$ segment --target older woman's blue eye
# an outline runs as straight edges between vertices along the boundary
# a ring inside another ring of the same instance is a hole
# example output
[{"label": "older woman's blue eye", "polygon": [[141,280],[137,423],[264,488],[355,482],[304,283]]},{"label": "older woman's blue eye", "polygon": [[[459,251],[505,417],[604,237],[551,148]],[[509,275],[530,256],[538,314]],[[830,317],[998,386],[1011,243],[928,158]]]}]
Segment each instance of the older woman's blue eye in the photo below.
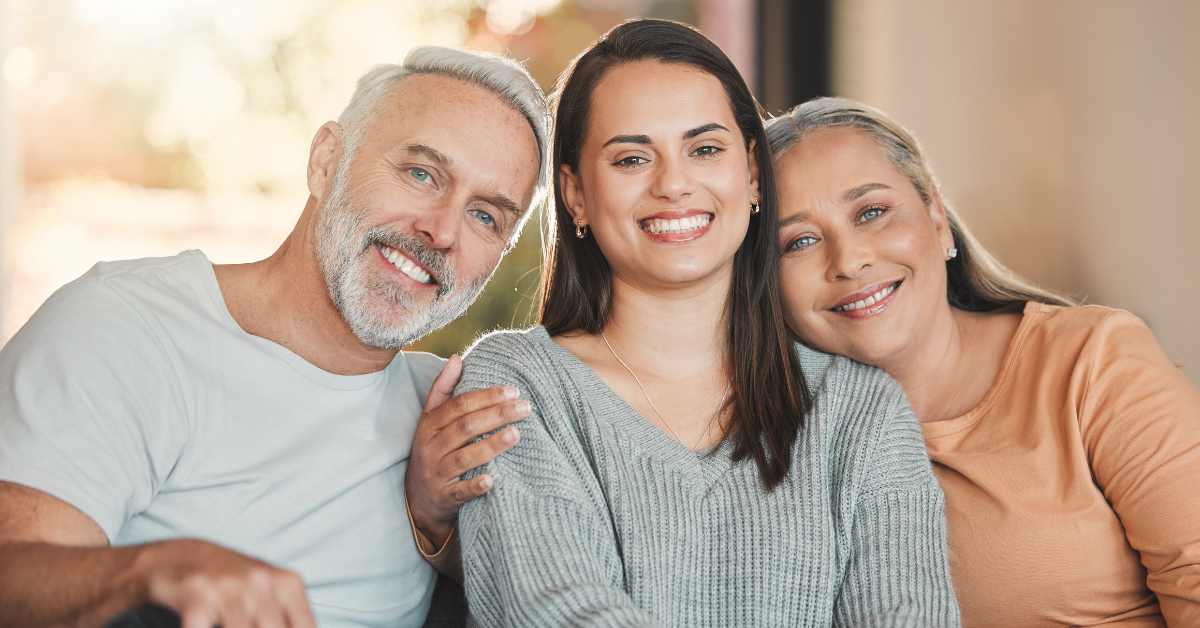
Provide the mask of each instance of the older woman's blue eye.
[{"label": "older woman's blue eye", "polygon": [[425,170],[421,168],[414,167],[409,169],[410,174],[417,180],[422,182],[426,182],[431,179],[431,175]]},{"label": "older woman's blue eye", "polygon": [[861,219],[864,221],[868,221],[877,218],[884,213],[884,208],[871,208],[864,212]]},{"label": "older woman's blue eye", "polygon": [[479,210],[475,210],[470,213],[487,226],[495,226],[495,221],[493,217],[485,211]]},{"label": "older woman's blue eye", "polygon": [[815,238],[808,236],[804,236],[794,241],[790,247],[791,249],[796,250],[803,249],[807,247],[816,242]]}]

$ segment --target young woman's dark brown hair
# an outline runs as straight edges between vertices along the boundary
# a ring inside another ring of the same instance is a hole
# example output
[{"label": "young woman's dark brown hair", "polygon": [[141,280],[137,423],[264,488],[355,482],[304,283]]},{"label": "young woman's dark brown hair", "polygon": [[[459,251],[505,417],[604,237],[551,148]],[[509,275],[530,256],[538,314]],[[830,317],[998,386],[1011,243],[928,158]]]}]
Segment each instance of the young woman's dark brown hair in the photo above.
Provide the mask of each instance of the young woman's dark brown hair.
[{"label": "young woman's dark brown hair", "polygon": [[550,335],[557,336],[579,331],[597,335],[604,329],[612,297],[612,277],[609,266],[594,238],[578,238],[563,196],[563,177],[558,173],[564,164],[577,173],[587,126],[592,91],[614,66],[641,61],[686,65],[712,75],[722,84],[747,149],[753,144],[759,172],[759,212],[751,221],[743,243],[734,257],[733,280],[726,304],[728,327],[726,342],[732,376],[726,434],[735,440],[734,460],[754,458],[766,486],[772,488],[785,478],[790,467],[793,445],[813,402],[792,348],[779,303],[779,247],[775,228],[778,212],[776,185],[760,110],[739,71],[716,45],[688,26],[660,20],[634,20],[614,28],[574,60],[560,77],[550,101],[555,115],[553,161],[555,196],[542,286],[541,323]]}]

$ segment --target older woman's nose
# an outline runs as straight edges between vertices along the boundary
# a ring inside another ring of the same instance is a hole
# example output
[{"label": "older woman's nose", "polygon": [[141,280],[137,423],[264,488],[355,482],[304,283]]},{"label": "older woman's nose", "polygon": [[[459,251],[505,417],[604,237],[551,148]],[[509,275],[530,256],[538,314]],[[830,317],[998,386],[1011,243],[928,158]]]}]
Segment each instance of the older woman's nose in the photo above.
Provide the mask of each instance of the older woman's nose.
[{"label": "older woman's nose", "polygon": [[827,236],[826,252],[828,257],[827,280],[834,281],[841,279],[855,279],[866,269],[872,266],[875,262],[875,257],[869,239],[852,235],[840,235],[831,237]]}]

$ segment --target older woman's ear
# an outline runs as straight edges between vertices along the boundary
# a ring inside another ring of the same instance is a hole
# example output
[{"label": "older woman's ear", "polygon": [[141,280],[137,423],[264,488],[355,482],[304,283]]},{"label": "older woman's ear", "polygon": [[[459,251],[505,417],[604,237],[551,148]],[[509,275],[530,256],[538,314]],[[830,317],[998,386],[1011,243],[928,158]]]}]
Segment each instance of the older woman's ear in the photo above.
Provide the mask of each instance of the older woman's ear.
[{"label": "older woman's ear", "polygon": [[946,209],[939,192],[935,187],[932,192],[929,210],[933,222],[938,234],[942,250],[947,256],[951,255],[947,252],[956,247],[955,246],[953,235],[949,225]]}]

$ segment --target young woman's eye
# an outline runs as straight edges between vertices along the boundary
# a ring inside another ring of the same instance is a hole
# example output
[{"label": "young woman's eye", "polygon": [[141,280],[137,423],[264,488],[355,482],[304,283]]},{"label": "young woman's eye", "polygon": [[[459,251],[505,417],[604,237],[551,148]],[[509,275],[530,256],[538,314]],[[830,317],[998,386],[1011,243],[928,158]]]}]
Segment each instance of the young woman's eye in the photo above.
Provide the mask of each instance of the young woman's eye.
[{"label": "young woman's eye", "polygon": [[692,153],[693,156],[708,156],[717,154],[724,151],[725,149],[715,146],[709,145],[705,145],[695,149]]},{"label": "young woman's eye", "polygon": [[791,243],[788,247],[789,250],[801,250],[811,245],[817,241],[813,236],[802,236]]},{"label": "young woman's eye", "polygon": [[495,227],[496,225],[495,220],[488,212],[481,210],[472,210],[470,213],[486,226],[491,227]]},{"label": "young woman's eye", "polygon": [[648,162],[648,160],[642,157],[636,156],[630,156],[617,161],[612,165],[627,167],[631,167],[641,165]]},{"label": "young woman's eye", "polygon": [[423,168],[415,167],[411,167],[409,170],[410,175],[417,180],[421,182],[429,182],[432,178],[429,172]]},{"label": "young woman's eye", "polygon": [[870,207],[861,215],[860,220],[864,222],[876,219],[886,212],[887,208],[881,207]]}]

